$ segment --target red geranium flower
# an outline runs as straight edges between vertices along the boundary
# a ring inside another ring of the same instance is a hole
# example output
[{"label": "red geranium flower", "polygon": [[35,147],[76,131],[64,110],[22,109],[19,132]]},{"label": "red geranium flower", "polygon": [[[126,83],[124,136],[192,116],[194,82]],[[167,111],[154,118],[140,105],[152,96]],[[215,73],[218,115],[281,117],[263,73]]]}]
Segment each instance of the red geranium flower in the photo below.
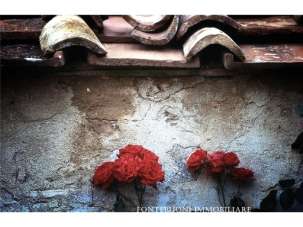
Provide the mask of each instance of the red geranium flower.
[{"label": "red geranium flower", "polygon": [[123,155],[128,154],[136,156],[142,159],[145,159],[143,158],[147,157],[151,159],[155,159],[154,160],[158,161],[158,156],[153,153],[153,152],[149,150],[144,148],[143,146],[139,145],[128,145],[119,150],[119,154],[118,157],[122,157]]},{"label": "red geranium flower", "polygon": [[207,151],[201,149],[197,149],[192,153],[191,154],[188,158],[186,163],[189,170],[194,171],[198,170],[206,161],[207,159]]},{"label": "red geranium flower", "polygon": [[158,162],[159,157],[151,151],[147,149],[140,145],[128,145],[119,150],[118,158],[115,162],[113,171],[114,177],[118,182],[125,183],[129,183],[133,181],[136,177],[140,177],[140,181],[146,185],[154,185],[158,181],[162,181],[164,178],[164,173],[161,168],[161,166]]},{"label": "red geranium flower", "polygon": [[140,158],[145,159],[153,160],[153,161],[157,162],[159,159],[159,157],[153,153],[153,152],[144,148],[140,153]]},{"label": "red geranium flower", "polygon": [[93,183],[94,185],[98,185],[106,189],[107,188],[110,186],[114,179],[113,176],[113,169],[114,163],[112,162],[104,162],[104,163],[96,168],[95,173],[93,177]]},{"label": "red geranium flower", "polygon": [[228,152],[224,154],[224,162],[225,166],[230,167],[237,166],[240,162],[239,158],[238,158],[237,154],[236,154],[233,152]]},{"label": "red geranium flower", "polygon": [[128,155],[126,154],[120,157],[114,162],[113,175],[116,180],[121,183],[129,183],[131,182],[137,177],[139,169],[140,169],[141,165],[141,161],[139,158],[132,155]]},{"label": "red geranium flower", "polygon": [[233,168],[230,173],[233,178],[234,176],[234,179],[241,181],[247,181],[252,180],[254,176],[254,172],[251,170],[247,168]]},{"label": "red geranium flower", "polygon": [[[145,186],[155,186],[159,182],[164,181],[164,170],[163,172],[162,167],[158,162],[158,156],[151,151],[139,145],[128,145],[119,150],[118,158],[113,162],[106,162],[97,168],[94,175],[93,180],[93,185],[99,185],[106,188],[114,181],[120,183],[133,183],[138,198],[139,206],[142,207],[143,203],[143,195],[145,191]],[[118,199],[116,202],[119,203]]]},{"label": "red geranium flower", "polygon": [[211,173],[218,174],[224,172],[224,154],[226,154],[222,151],[215,151],[208,155],[209,166],[209,170]]},{"label": "red geranium flower", "polygon": [[120,149],[119,148],[119,153],[118,157],[122,157],[125,154],[138,155],[140,154],[138,153],[140,153],[143,148],[144,150],[143,146],[139,145],[132,145],[130,144],[126,146]]},{"label": "red geranium flower", "polygon": [[210,166],[210,168],[208,169],[210,173],[214,174],[218,174],[223,173],[225,169],[224,166],[220,166],[216,167]]},{"label": "red geranium flower", "polygon": [[224,166],[224,154],[226,154],[222,151],[215,151],[208,155],[208,159],[212,167],[220,167]]},{"label": "red geranium flower", "polygon": [[156,185],[157,182],[161,182],[164,181],[164,173],[161,166],[158,162],[151,159],[145,159],[142,163],[142,165],[139,171],[139,173],[140,183],[144,185],[149,185],[151,186]]}]

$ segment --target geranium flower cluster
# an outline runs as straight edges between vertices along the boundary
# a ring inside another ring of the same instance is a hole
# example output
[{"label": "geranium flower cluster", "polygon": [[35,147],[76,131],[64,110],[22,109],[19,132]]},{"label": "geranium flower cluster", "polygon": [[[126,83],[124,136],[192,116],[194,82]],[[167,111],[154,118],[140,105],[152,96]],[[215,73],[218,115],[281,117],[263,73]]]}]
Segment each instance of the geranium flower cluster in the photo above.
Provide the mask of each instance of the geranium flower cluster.
[{"label": "geranium flower cluster", "polygon": [[113,182],[122,183],[130,183],[135,181],[138,182],[144,186],[155,186],[159,182],[164,181],[164,172],[161,166],[158,161],[159,160],[158,156],[151,151],[139,145],[128,145],[119,150],[118,158],[114,161],[105,162],[101,165],[96,168],[95,173],[93,177],[93,184],[100,186],[106,189],[107,188],[112,185]]},{"label": "geranium flower cluster", "polygon": [[231,152],[217,151],[210,153],[200,148],[194,151],[188,158],[186,163],[188,168],[192,173],[202,168],[206,168],[207,171],[212,174],[225,174],[229,175],[236,180],[243,181],[248,181],[254,179],[254,172],[247,168],[237,167],[240,163],[237,153]]}]

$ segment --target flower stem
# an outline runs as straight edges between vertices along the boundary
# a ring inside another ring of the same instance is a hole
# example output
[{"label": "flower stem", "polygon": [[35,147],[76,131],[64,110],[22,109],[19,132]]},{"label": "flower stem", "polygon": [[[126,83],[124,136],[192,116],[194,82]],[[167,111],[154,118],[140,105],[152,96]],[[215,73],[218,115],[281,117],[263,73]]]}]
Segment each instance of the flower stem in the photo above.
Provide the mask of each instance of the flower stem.
[{"label": "flower stem", "polygon": [[146,187],[138,182],[135,182],[134,186],[135,188],[136,194],[138,199],[139,207],[142,207],[144,203],[143,196],[145,192]]},{"label": "flower stem", "polygon": [[219,197],[221,196],[222,198],[223,206],[226,207],[226,202],[224,188],[225,182],[224,184],[225,175],[220,175],[220,177],[219,175],[217,179],[218,185],[218,191]]},{"label": "flower stem", "polygon": [[126,211],[127,208],[126,203],[131,204],[131,206],[136,206],[136,203],[126,196],[119,190],[119,186],[117,184],[113,184],[112,186],[112,190],[116,193],[116,200],[114,204],[113,210],[116,211]]}]

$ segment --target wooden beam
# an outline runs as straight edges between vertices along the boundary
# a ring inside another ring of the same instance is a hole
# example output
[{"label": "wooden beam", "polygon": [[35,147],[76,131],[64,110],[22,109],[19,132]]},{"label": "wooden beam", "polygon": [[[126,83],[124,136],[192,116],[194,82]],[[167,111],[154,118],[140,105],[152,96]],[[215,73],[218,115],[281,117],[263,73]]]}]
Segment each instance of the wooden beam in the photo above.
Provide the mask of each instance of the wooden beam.
[{"label": "wooden beam", "polygon": [[229,54],[225,54],[223,60],[225,68],[230,70],[235,69],[271,69],[280,68],[299,67],[303,67],[303,44],[273,44],[275,45],[261,44],[256,45],[250,44],[244,44],[240,46],[246,59],[242,62],[235,60],[233,55]]},{"label": "wooden beam", "polygon": [[291,16],[251,17],[234,19],[228,16],[218,15],[212,15],[208,16],[204,15],[182,15],[181,18],[181,23],[180,28],[176,36],[178,40],[179,40],[186,36],[188,37],[196,31],[206,26],[211,27],[216,27],[222,30],[228,30],[233,32],[233,35],[239,38],[244,37],[260,37],[278,35],[290,35],[294,36],[298,35],[303,36],[303,27],[298,24],[295,17]]},{"label": "wooden beam", "polygon": [[11,76],[16,74],[23,77],[27,75],[59,76],[81,76],[85,77],[90,76],[96,76],[119,77],[162,77],[160,78],[169,77],[179,77],[194,76],[217,77],[229,77],[235,75],[232,71],[222,68],[212,68],[204,69],[206,68],[192,69],[191,68],[185,69],[180,69],[169,68],[165,70],[162,69],[152,68],[141,69],[137,68],[114,68],[116,69],[107,68],[107,69],[94,66],[84,65],[80,65],[79,64],[72,66],[65,66],[59,69],[53,68],[47,68],[39,67],[41,68],[25,67],[3,67],[3,75]]},{"label": "wooden beam", "polygon": [[88,53],[88,64],[96,66],[109,67],[113,68],[124,67],[139,67],[168,68],[200,68],[200,62],[198,58],[194,58],[190,61],[187,62],[183,55],[182,50],[174,48],[154,49],[149,48],[141,44],[105,44],[104,46],[108,52],[106,56],[98,56],[92,53]]},{"label": "wooden beam", "polygon": [[175,36],[177,32],[179,24],[179,16],[174,16],[172,21],[167,29],[161,32],[155,33],[148,33],[140,31],[136,29],[132,31],[131,35],[133,38],[141,43],[148,45],[162,46],[168,44]]},{"label": "wooden beam", "polygon": [[31,18],[29,19],[8,19],[0,20],[0,38],[3,40],[37,40],[44,25],[45,25],[45,21],[42,20],[42,18]]},{"label": "wooden beam", "polygon": [[269,35],[290,35],[294,36],[299,35],[303,36],[303,27],[297,24],[296,20],[291,16],[271,16],[273,17],[268,17],[260,19],[261,18],[252,18],[238,19],[237,22],[241,25],[241,29],[239,31],[239,35],[246,36],[253,36],[257,37]]},{"label": "wooden beam", "polygon": [[55,73],[64,76],[99,76],[122,77],[162,77],[160,78],[167,77],[201,76],[208,77],[230,77],[235,74],[229,70],[224,69],[220,68],[204,69],[165,69],[167,70],[159,69],[128,69],[130,68],[124,69],[94,69],[88,70],[84,68],[78,68],[70,71],[68,70]]},{"label": "wooden beam", "polygon": [[240,45],[240,47],[243,52],[245,56],[245,60],[244,63],[264,63],[268,62],[277,63],[294,63],[303,62],[303,44],[261,44],[257,45],[249,44],[244,44]]},{"label": "wooden beam", "polygon": [[43,66],[52,67],[59,67],[65,65],[65,59],[63,51],[57,51],[52,57],[48,58],[44,56],[39,46],[31,44],[19,44],[17,45],[6,45],[2,46],[0,50],[0,54],[1,64],[4,66],[20,67],[27,66],[31,66],[31,67],[35,66],[39,67]]}]

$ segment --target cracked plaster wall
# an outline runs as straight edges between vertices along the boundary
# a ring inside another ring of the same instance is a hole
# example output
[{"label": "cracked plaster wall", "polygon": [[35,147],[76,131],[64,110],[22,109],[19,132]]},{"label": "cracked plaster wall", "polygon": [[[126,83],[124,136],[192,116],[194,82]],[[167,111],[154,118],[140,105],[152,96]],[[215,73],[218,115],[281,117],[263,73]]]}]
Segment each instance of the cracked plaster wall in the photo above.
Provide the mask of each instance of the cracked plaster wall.
[{"label": "cracked plaster wall", "polygon": [[[114,150],[129,143],[140,144],[152,150],[159,156],[166,174],[166,181],[158,186],[158,191],[152,188],[148,189],[145,196],[145,206],[218,206],[217,192],[212,178],[204,175],[195,180],[185,169],[185,158],[197,145],[210,150],[224,149],[238,152],[242,163],[255,171],[256,179],[254,183],[240,188],[240,193],[249,206],[257,207],[269,188],[282,177],[302,177],[301,157],[290,149],[290,145],[303,128],[303,78],[291,77],[259,76],[239,75],[232,78],[220,78],[186,77],[182,78],[90,77],[37,77],[26,75],[22,77],[6,77],[2,79],[2,98],[0,171],[0,211],[111,211],[115,200],[115,194],[91,187],[90,179],[96,166],[101,162],[113,158]],[[234,195],[239,189],[233,184],[227,186],[227,197]],[[130,210],[135,210],[135,204],[128,204]],[[125,193],[132,189],[124,188]]]}]

